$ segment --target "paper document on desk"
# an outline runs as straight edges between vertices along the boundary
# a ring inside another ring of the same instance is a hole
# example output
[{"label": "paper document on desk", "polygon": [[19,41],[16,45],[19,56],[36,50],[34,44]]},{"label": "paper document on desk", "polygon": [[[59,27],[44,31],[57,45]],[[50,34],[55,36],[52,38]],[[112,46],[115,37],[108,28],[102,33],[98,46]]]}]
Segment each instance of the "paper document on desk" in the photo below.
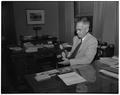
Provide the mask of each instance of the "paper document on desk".
[{"label": "paper document on desk", "polygon": [[64,83],[68,86],[74,84],[81,83],[86,81],[86,79],[85,79],[75,72],[70,72],[72,73],[69,73],[58,75],[60,78],[61,79],[62,79]]},{"label": "paper document on desk", "polygon": [[45,74],[41,75],[36,75],[34,78],[37,80],[35,81],[40,81],[48,79],[50,79],[50,76],[48,74]]},{"label": "paper document on desk", "polygon": [[118,68],[118,59],[106,57],[102,58],[101,57],[99,61],[103,63],[113,67]]},{"label": "paper document on desk", "polygon": [[38,47],[32,46],[34,47],[30,47],[26,48],[25,52],[28,53],[37,52],[38,51]]}]

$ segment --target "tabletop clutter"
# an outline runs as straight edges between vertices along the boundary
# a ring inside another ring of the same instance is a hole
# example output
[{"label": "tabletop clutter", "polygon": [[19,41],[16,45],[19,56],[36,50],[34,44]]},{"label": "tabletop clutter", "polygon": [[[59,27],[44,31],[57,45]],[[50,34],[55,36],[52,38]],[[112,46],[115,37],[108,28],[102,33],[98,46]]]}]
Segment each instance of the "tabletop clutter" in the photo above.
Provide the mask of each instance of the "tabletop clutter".
[{"label": "tabletop clutter", "polygon": [[51,79],[50,78],[57,75],[67,86],[79,83],[84,82],[87,80],[85,79],[77,73],[74,71],[73,71],[71,67],[65,67],[63,68],[55,69],[43,72],[39,73],[36,73],[35,77],[34,77],[36,81],[39,81],[37,82],[42,81],[47,79]]}]

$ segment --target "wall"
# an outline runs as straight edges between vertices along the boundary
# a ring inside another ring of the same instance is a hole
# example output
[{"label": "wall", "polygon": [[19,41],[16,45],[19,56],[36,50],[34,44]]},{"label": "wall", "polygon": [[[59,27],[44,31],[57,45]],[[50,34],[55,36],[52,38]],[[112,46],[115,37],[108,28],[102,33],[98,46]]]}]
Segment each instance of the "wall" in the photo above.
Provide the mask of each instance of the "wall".
[{"label": "wall", "polygon": [[72,2],[65,2],[65,30],[66,28],[65,35],[65,41],[69,43],[72,43],[73,42],[72,38],[73,40],[74,32],[74,3]]},{"label": "wall", "polygon": [[73,1],[67,2],[69,1],[62,1],[60,2],[59,3],[59,38],[61,41],[68,42],[70,45],[72,43],[72,39],[74,35],[74,2]]},{"label": "wall", "polygon": [[59,38],[61,41],[65,41],[65,5],[64,1],[60,1],[62,2],[59,2]]},{"label": "wall", "polygon": [[94,4],[92,1],[76,1],[75,4],[75,17],[78,16],[93,16],[93,12]]},{"label": "wall", "polygon": [[14,11],[15,23],[16,27],[15,25],[16,29],[17,37],[18,39],[19,35],[35,35],[35,33],[32,28],[33,28],[33,25],[28,25],[26,19],[26,10],[29,9],[35,10],[33,9],[45,10],[45,24],[43,25],[38,25],[42,27],[42,29],[43,30],[39,31],[39,35],[46,34],[47,34],[58,37],[59,28],[58,9],[58,2],[52,2],[48,1],[48,2],[43,1],[41,2],[42,1],[36,2],[30,2],[26,1],[28,2],[22,1],[24,2],[20,1],[21,2],[16,1],[18,2],[14,2]]},{"label": "wall", "polygon": [[1,18],[2,22],[2,28],[1,32],[2,36],[2,41],[4,41],[3,45],[4,44],[7,44],[5,45],[12,44],[16,44],[17,40],[16,42],[16,34],[14,25],[14,21],[13,8],[13,3],[11,2],[4,2],[6,1],[2,2],[2,20]]}]

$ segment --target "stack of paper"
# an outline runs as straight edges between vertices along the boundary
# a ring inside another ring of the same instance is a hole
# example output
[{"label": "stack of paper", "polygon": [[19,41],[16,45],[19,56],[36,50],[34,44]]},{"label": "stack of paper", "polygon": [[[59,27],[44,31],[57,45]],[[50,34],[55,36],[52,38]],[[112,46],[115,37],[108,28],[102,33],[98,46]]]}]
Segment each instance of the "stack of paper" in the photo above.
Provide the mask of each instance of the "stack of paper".
[{"label": "stack of paper", "polygon": [[74,84],[81,83],[86,81],[86,79],[85,79],[75,72],[70,72],[72,73],[69,73],[58,75],[60,78],[61,79],[62,79],[64,83],[68,86]]},{"label": "stack of paper", "polygon": [[109,58],[108,57],[104,58],[100,58],[100,60],[99,61],[103,63],[104,64],[110,65],[109,66],[114,68],[118,68],[118,59],[113,58]]},{"label": "stack of paper", "polygon": [[100,58],[100,62],[110,65],[117,64],[118,62],[118,60],[117,59],[109,58],[105,57],[107,58]]},{"label": "stack of paper", "polygon": [[111,72],[110,72],[106,70],[101,70],[98,72],[100,72],[106,75],[110,76],[114,78],[117,78],[118,80],[118,74]]}]

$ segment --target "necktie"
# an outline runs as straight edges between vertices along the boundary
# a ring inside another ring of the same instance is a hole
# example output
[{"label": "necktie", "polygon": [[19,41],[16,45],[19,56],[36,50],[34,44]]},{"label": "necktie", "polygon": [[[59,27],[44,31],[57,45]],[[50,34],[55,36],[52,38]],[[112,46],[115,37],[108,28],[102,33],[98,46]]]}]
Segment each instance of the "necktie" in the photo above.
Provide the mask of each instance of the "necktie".
[{"label": "necktie", "polygon": [[67,58],[70,59],[75,58],[76,54],[77,54],[78,50],[80,47],[82,43],[82,39],[80,37],[81,42],[77,45],[70,57]]}]

